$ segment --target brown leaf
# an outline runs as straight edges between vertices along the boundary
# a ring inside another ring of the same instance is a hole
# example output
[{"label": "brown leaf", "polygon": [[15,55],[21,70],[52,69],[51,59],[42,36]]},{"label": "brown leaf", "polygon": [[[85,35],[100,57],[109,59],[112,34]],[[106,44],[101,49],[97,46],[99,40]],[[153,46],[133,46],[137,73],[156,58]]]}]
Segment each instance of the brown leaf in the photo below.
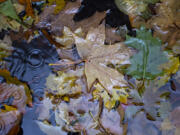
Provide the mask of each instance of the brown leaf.
[{"label": "brown leaf", "polygon": [[97,28],[91,28],[88,33],[85,39],[77,36],[78,35],[73,34],[79,55],[85,62],[85,73],[87,80],[88,89],[89,91],[91,87],[97,78],[101,84],[110,94],[112,93],[112,89],[114,86],[125,87],[127,86],[127,82],[125,80],[123,75],[116,70],[107,66],[107,64],[114,64],[114,65],[118,64],[122,65],[127,64],[129,64],[129,58],[132,54],[132,51],[123,44],[121,43],[117,43],[113,45],[104,45],[105,37],[105,28],[104,23]]},{"label": "brown leaf", "polygon": [[18,107],[17,108],[18,110],[23,113],[25,112],[26,102],[27,102],[27,98],[25,94],[24,87],[22,86],[17,86],[13,84],[9,84],[3,83],[1,84],[0,85],[0,102],[4,102],[2,101],[7,100],[10,98],[13,98],[12,106]]},{"label": "brown leaf", "polygon": [[122,41],[124,39],[119,35],[117,34],[116,29],[117,28],[106,27],[105,31],[106,35],[106,42],[110,43],[108,44],[113,44],[113,43]]},{"label": "brown leaf", "polygon": [[[21,115],[20,115],[19,111],[15,110],[13,111],[5,112],[1,112],[0,115],[0,128],[1,126],[0,134],[3,135],[7,135],[9,132],[9,135],[14,126],[17,126],[20,122]],[[13,132],[13,135],[15,135],[18,133]]]},{"label": "brown leaf", "polygon": [[176,44],[179,39],[180,31],[179,29],[180,25],[179,26],[180,19],[180,15],[178,11],[180,4],[178,1],[179,0],[170,0],[172,1],[167,0],[163,0],[162,3],[156,4],[155,11],[156,9],[157,15],[153,16],[149,21],[148,19],[147,26],[154,29],[154,35],[158,37],[164,42],[168,42],[170,48],[174,45]]},{"label": "brown leaf", "polygon": [[105,16],[105,13],[100,13],[98,12],[93,15],[93,16],[78,22],[74,22],[73,19],[73,17],[78,10],[81,4],[80,0],[75,1],[77,2],[68,2],[63,10],[57,15],[53,15],[54,9],[54,7],[53,6],[49,6],[45,8],[43,12],[40,16],[40,19],[37,25],[38,27],[43,28],[48,28],[56,35],[61,36],[64,28],[64,26],[66,26],[70,28],[74,31],[75,30],[79,27],[82,27],[83,31],[86,32],[87,32],[89,28],[93,26],[93,27],[97,27],[101,21]]}]

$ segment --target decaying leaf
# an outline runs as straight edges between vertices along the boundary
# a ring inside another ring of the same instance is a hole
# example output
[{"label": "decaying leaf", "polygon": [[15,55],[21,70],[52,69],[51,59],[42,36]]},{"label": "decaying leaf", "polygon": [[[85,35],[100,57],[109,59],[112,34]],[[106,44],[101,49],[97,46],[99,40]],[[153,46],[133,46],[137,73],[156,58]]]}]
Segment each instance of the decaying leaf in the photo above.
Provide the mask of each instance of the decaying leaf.
[{"label": "decaying leaf", "polygon": [[139,15],[141,16],[145,16],[145,17],[149,14],[151,13],[148,13],[148,4],[154,4],[160,0],[115,0],[115,2],[119,9],[125,13],[129,15],[134,17]]},{"label": "decaying leaf", "polygon": [[66,135],[68,134],[64,131],[58,126],[53,126],[49,124],[44,123],[40,121],[36,121],[36,122],[41,130],[47,135],[53,135],[51,134],[56,135]]},{"label": "decaying leaf", "polygon": [[26,103],[30,106],[32,106],[32,97],[30,93],[31,92],[27,85],[27,84],[24,83],[20,81],[16,78],[11,76],[9,71],[1,69],[0,70],[0,76],[1,76],[5,79],[7,84],[14,84],[20,87],[20,86],[23,87],[24,90],[27,98],[26,102],[27,101]]},{"label": "decaying leaf", "polygon": [[89,30],[90,27],[97,27],[105,16],[105,13],[102,12],[102,13],[97,12],[96,14],[88,18],[78,22],[74,22],[73,19],[73,17],[78,10],[81,4],[80,0],[75,1],[77,2],[67,2],[66,6],[65,7],[57,16],[53,15],[54,9],[53,11],[54,7],[53,6],[49,6],[45,8],[43,12],[40,16],[39,22],[38,22],[37,26],[41,28],[49,28],[55,35],[62,36],[62,31],[63,33],[64,26],[66,26],[70,28],[74,31],[78,28],[81,27],[85,33]]},{"label": "decaying leaf", "polygon": [[129,122],[127,135],[159,135],[160,133],[160,132],[157,126],[158,126],[158,122],[154,121],[149,121],[151,120],[146,119],[146,114],[145,116],[144,112],[139,112],[141,113],[138,113],[136,117]]},{"label": "decaying leaf", "polygon": [[[15,106],[18,110],[18,111],[23,113],[25,112],[26,102],[27,104],[27,99],[24,88],[23,86],[17,86],[13,84],[9,84],[4,83],[0,84],[0,102],[2,103],[11,99],[12,97],[12,103],[8,103],[12,106]],[[6,104],[5,102],[4,104]]]},{"label": "decaying leaf", "polygon": [[169,43],[168,47],[172,48],[173,45],[180,45],[179,43],[180,35],[180,29],[179,31],[180,23],[180,14],[179,10],[180,4],[178,0],[161,0],[163,1],[159,4],[156,4],[155,10],[156,10],[157,15],[153,16],[147,23],[147,26],[154,29],[154,35],[160,38],[163,42],[167,42]]},{"label": "decaying leaf", "polygon": [[[69,28],[65,26],[63,30],[63,36],[61,37],[55,37],[56,42],[60,43],[60,44],[64,45],[65,48],[72,48],[72,46],[74,43],[75,42],[71,31],[70,28]],[[84,34],[81,28],[79,28],[75,30],[74,33],[81,37],[85,36],[84,35]]]},{"label": "decaying leaf", "polygon": [[15,126],[19,124],[21,120],[21,116],[19,111],[15,110],[11,111],[5,112],[0,112],[0,123],[1,129],[0,134],[2,135],[6,135],[11,132],[12,128],[13,130],[13,127],[16,127],[17,128],[16,132],[13,132],[13,134],[17,134],[19,130],[17,130],[19,129]]},{"label": "decaying leaf", "polygon": [[98,83],[94,85],[95,90],[94,88],[92,95],[93,94],[94,99],[97,99],[102,98],[104,102],[104,106],[108,109],[110,110],[111,109],[114,107],[115,107],[117,101],[121,101],[119,102],[126,104],[127,102],[128,93],[126,92],[125,88],[118,89],[118,88],[115,89],[114,87],[112,90],[112,96],[108,95],[107,91]]},{"label": "decaying leaf", "polygon": [[[160,91],[156,85],[155,81],[153,81],[149,83],[146,82],[145,85],[145,90],[141,97],[138,92],[136,91],[138,90],[131,90],[134,91],[129,93],[129,94],[132,99],[132,102],[136,104],[142,104],[144,105],[137,106],[133,106],[133,110],[135,110],[135,113],[142,110],[143,108],[146,113],[147,114],[149,115],[151,119],[155,119],[158,118],[158,112],[160,115],[161,111],[162,113],[166,113],[165,111],[163,112],[162,106],[160,110],[160,106],[157,104],[160,103],[164,100],[161,96],[163,93],[166,93],[166,91]],[[134,115],[133,113],[132,117]],[[137,109],[134,109],[135,108]]]},{"label": "decaying leaf", "polygon": [[20,22],[21,21],[16,13],[16,11],[13,5],[11,0],[7,0],[4,2],[0,3],[0,13],[4,15],[5,16],[9,17],[16,20]]},{"label": "decaying leaf", "polygon": [[155,79],[155,83],[159,88],[164,85],[168,82],[172,74],[175,74],[179,69],[180,65],[180,61],[178,57],[174,57],[170,52],[167,57],[168,57],[168,62],[165,63],[161,65],[162,68],[165,74],[163,76],[159,76]]},{"label": "decaying leaf", "polygon": [[7,30],[9,28],[15,31],[19,31],[21,24],[19,23],[15,20],[9,18],[0,14],[0,32],[2,29]]},{"label": "decaying leaf", "polygon": [[107,64],[112,64],[116,65],[117,64],[122,65],[129,64],[129,58],[132,54],[132,51],[123,44],[121,43],[117,43],[113,45],[104,45],[105,37],[105,28],[104,23],[97,28],[98,29],[92,28],[90,29],[85,39],[80,37],[73,33],[72,34],[75,40],[75,43],[77,47],[78,52],[83,61],[85,61],[85,73],[87,80],[88,89],[89,91],[96,79],[97,79],[104,88],[112,95],[112,91],[113,87],[117,86],[121,87],[125,87],[127,86],[127,82],[125,80],[123,75],[116,70],[107,66]]},{"label": "decaying leaf", "polygon": [[47,80],[46,83],[47,89],[49,89],[49,91],[57,95],[62,96],[69,95],[67,96],[72,96],[76,95],[81,94],[81,90],[82,90],[81,86],[82,82],[81,82],[80,78],[83,74],[83,69],[78,69],[80,70],[72,71],[74,70],[69,71],[66,73],[62,71],[58,71],[58,76],[54,75],[55,74],[50,74],[48,78],[45,80]]},{"label": "decaying leaf", "polygon": [[125,42],[125,44],[138,50],[138,53],[133,56],[130,61],[131,61],[131,63],[130,67],[126,70],[127,74],[128,74],[138,79],[153,79],[157,77],[158,75],[162,75],[163,73],[162,68],[161,70],[159,66],[164,63],[167,62],[166,53],[162,51],[161,46],[161,41],[157,38],[152,37],[151,31],[146,30],[144,27],[141,27],[140,30],[137,30],[137,35],[138,36],[134,37],[127,36],[127,38]]},{"label": "decaying leaf", "polygon": [[11,43],[12,45],[11,40],[9,36],[5,36],[3,40],[0,40],[0,61],[5,57],[6,57],[11,54],[11,53],[13,49],[13,46],[12,48]]},{"label": "decaying leaf", "polygon": [[58,14],[59,12],[60,11],[64,8],[66,3],[65,4],[65,0],[48,0],[49,3],[47,4],[51,5],[55,4],[54,13],[54,14]]}]

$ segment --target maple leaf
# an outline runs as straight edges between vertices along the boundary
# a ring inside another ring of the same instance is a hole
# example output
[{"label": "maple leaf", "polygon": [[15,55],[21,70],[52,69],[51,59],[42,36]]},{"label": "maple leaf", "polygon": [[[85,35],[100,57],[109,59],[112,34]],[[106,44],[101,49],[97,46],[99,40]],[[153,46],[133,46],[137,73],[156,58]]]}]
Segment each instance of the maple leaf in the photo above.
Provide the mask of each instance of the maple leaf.
[{"label": "maple leaf", "polygon": [[114,86],[125,87],[127,86],[127,83],[124,78],[123,74],[120,73],[116,70],[107,66],[107,64],[111,63],[114,64],[119,64],[123,65],[126,64],[130,64],[129,59],[132,53],[132,51],[123,44],[121,43],[117,43],[113,45],[104,45],[105,37],[105,28],[104,24],[102,24],[97,28],[91,28],[88,33],[85,39],[80,37],[73,33],[72,34],[74,38],[77,49],[80,56],[85,62],[85,73],[87,80],[88,89],[89,91],[91,87],[95,81],[97,79],[104,88],[111,94]]},{"label": "maple leaf", "polygon": [[160,65],[166,62],[167,62],[166,53],[161,50],[161,41],[157,38],[152,37],[151,31],[150,30],[148,31],[143,27],[141,27],[140,30],[137,30],[137,35],[138,36],[134,37],[127,36],[125,43],[125,44],[134,48],[138,50],[138,53],[133,56],[130,61],[131,61],[131,66],[126,70],[127,74],[131,75],[136,78],[139,79],[153,79],[159,75],[163,74],[162,68],[161,70],[159,66]]}]

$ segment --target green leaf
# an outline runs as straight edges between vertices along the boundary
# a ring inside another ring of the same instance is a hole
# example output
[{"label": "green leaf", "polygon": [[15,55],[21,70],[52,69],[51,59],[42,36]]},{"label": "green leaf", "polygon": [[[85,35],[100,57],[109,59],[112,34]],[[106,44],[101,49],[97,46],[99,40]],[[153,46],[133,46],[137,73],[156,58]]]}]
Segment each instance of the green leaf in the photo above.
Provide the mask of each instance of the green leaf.
[{"label": "green leaf", "polygon": [[9,17],[18,21],[21,21],[18,16],[15,10],[15,8],[14,8],[11,0],[7,0],[4,2],[0,3],[0,13],[4,15],[5,16]]},{"label": "green leaf", "polygon": [[161,46],[161,41],[157,38],[153,37],[151,32],[150,30],[146,30],[145,27],[141,27],[140,30],[137,30],[137,35],[138,36],[134,37],[127,36],[125,43],[125,44],[138,50],[138,51],[130,60],[131,64],[129,68],[126,71],[127,74],[132,76],[138,79],[153,79],[160,75],[164,74],[163,73],[159,66],[167,61],[166,53],[162,51]]}]

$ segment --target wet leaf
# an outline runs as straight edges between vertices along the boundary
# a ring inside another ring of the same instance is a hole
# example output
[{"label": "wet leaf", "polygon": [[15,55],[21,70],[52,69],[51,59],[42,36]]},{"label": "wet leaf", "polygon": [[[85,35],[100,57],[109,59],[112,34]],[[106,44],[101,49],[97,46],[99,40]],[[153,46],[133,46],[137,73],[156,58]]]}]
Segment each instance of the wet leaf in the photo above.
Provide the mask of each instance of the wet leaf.
[{"label": "wet leaf", "polygon": [[125,13],[131,16],[135,16],[139,15],[142,16],[146,16],[144,17],[149,16],[147,15],[151,13],[148,13],[148,4],[154,4],[160,0],[140,0],[142,1],[138,0],[115,0],[115,2],[118,8]]},{"label": "wet leaf", "polygon": [[11,53],[13,49],[14,48],[10,45],[12,45],[11,40],[9,36],[5,36],[3,40],[0,40],[0,61],[5,57],[9,56]]},{"label": "wet leaf", "polygon": [[24,89],[25,93],[27,97],[27,102],[26,103],[30,106],[32,106],[32,98],[30,92],[31,92],[27,85],[27,84],[24,83],[20,81],[16,78],[11,76],[9,71],[1,69],[0,70],[0,76],[1,76],[6,79],[7,84],[14,84]]},{"label": "wet leaf", "polygon": [[77,95],[81,94],[81,88],[82,90],[81,86],[82,82],[81,82],[80,78],[83,74],[83,69],[78,69],[80,70],[73,71],[73,70],[66,73],[62,71],[58,71],[58,76],[54,75],[55,74],[50,74],[48,78],[46,80],[46,84],[48,90],[49,88],[49,91],[57,95],[61,96],[68,95],[70,96]]},{"label": "wet leaf", "polygon": [[7,0],[4,2],[0,3],[0,13],[4,15],[5,16],[9,17],[16,20],[20,22],[21,21],[17,15],[14,7],[11,0]]},{"label": "wet leaf", "polygon": [[125,111],[125,120],[130,120],[135,116],[138,111],[141,111],[139,110],[143,107],[137,106],[127,106],[126,110]]},{"label": "wet leaf", "polygon": [[59,126],[54,126],[44,123],[40,121],[36,121],[36,122],[41,130],[47,135],[53,135],[51,134],[58,135],[67,135],[67,133],[62,130]]},{"label": "wet leaf", "polygon": [[[21,116],[19,111],[15,110],[11,111],[5,112],[0,112],[0,120],[1,132],[0,130],[1,135],[7,135],[13,128],[15,126],[19,124],[21,120]],[[12,133],[16,134],[18,133],[18,130],[15,130],[17,131]]]},{"label": "wet leaf", "polygon": [[93,28],[89,30],[89,31],[85,39],[80,37],[73,33],[72,33],[75,40],[75,43],[77,47],[78,52],[80,56],[85,62],[85,74],[87,79],[88,89],[89,91],[92,86],[97,78],[100,83],[108,92],[112,94],[112,91],[113,87],[117,86],[121,87],[125,87],[127,86],[127,82],[125,80],[123,75],[116,70],[107,66],[107,64],[117,64],[122,65],[129,64],[129,58],[132,54],[132,51],[123,44],[121,43],[117,43],[113,45],[104,45],[105,37],[105,29],[104,24],[102,24],[96,29]]},{"label": "wet leaf", "polygon": [[81,5],[80,0],[75,1],[77,2],[67,2],[67,3],[64,9],[57,15],[53,15],[53,8],[52,6],[46,7],[41,15],[39,16],[40,18],[38,23],[37,26],[41,28],[49,28],[52,32],[54,34],[60,36],[62,36],[63,32],[64,26],[66,26],[73,30],[74,32],[77,28],[81,27],[84,33],[86,33],[89,29],[91,27],[97,27],[105,16],[105,13],[100,13],[98,12],[94,15],[88,18],[78,22],[74,22],[73,17],[77,12],[80,6]]},{"label": "wet leaf", "polygon": [[180,45],[179,42],[179,38],[180,32],[179,28],[180,24],[179,22],[180,18],[180,14],[178,10],[180,5],[179,1],[177,0],[161,0],[163,1],[159,4],[157,4],[155,8],[157,15],[153,16],[149,21],[148,19],[147,25],[149,28],[153,28],[154,32],[154,36],[155,36],[159,37],[165,44],[167,41],[168,45],[169,43],[168,48],[172,48],[175,45]]},{"label": "wet leaf", "polygon": [[141,113],[138,113],[136,117],[129,122],[128,128],[127,135],[159,135],[160,133],[160,132],[157,126],[158,126],[158,121],[156,124],[156,121],[154,122],[147,119],[146,118],[146,114],[145,116],[144,112],[139,112]]},{"label": "wet leaf", "polygon": [[98,129],[96,129],[96,125],[97,125],[96,121],[93,121],[97,118],[98,118],[99,107],[99,103],[97,102],[88,101],[90,100],[90,96],[88,95],[85,96],[83,95],[77,99],[70,99],[70,101],[68,104],[64,102],[61,102],[60,105],[58,105],[56,120],[58,125],[62,125],[63,123],[63,127],[68,131],[75,132],[80,132],[84,130],[89,135],[92,133],[96,133],[95,134],[99,133]]},{"label": "wet leaf", "polygon": [[126,88],[117,89],[119,88],[115,89],[116,88],[112,89],[112,96],[108,95],[108,92],[98,83],[94,85],[94,89],[95,88],[92,93],[95,100],[96,99],[102,98],[104,102],[104,106],[108,109],[110,110],[111,109],[114,107],[115,107],[117,101],[118,101],[125,104],[127,103],[127,97],[129,96],[125,89]]},{"label": "wet leaf", "polygon": [[137,35],[134,39],[134,37],[127,36],[127,38],[125,42],[125,44],[138,50],[138,53],[133,56],[130,61],[131,61],[131,63],[130,67],[126,70],[127,74],[132,76],[138,79],[153,79],[159,75],[162,75],[163,73],[162,68],[161,70],[159,66],[164,63],[168,61],[167,60],[165,52],[162,51],[161,46],[161,41],[157,38],[152,37],[151,31],[146,30],[144,27],[141,27],[140,30],[137,30]]},{"label": "wet leaf", "polygon": [[21,24],[14,20],[0,14],[0,32],[2,29],[7,30],[9,28],[15,31],[19,31]]},{"label": "wet leaf", "polygon": [[54,5],[55,3],[54,14],[58,14],[65,6],[66,3],[65,0],[48,0],[49,4],[50,5]]},{"label": "wet leaf", "polygon": [[[0,85],[0,91],[1,89],[0,96],[0,102],[3,103],[4,101],[9,99],[12,98],[12,102],[11,100],[12,103],[8,103],[12,106],[15,106],[18,110],[19,112],[24,113],[25,111],[25,109],[27,101],[27,97],[25,93],[24,87],[22,86],[17,86],[13,84],[9,84],[3,83],[1,84]],[[6,105],[5,110],[6,108],[8,112],[9,111],[12,111],[10,110],[12,109],[8,110],[8,105],[7,107]]]}]

